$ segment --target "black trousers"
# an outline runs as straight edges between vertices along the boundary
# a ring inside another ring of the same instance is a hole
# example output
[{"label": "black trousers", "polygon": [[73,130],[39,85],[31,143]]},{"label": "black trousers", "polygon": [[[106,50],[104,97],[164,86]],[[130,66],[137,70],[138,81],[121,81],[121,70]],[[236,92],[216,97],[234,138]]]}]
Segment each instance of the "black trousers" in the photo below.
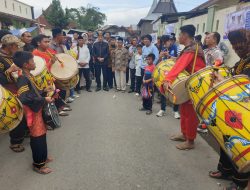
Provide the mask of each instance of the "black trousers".
[{"label": "black trousers", "polygon": [[66,91],[64,90],[60,90],[59,94],[59,98],[55,99],[55,104],[57,108],[58,109],[59,109],[65,105],[65,102],[64,102],[66,98]]},{"label": "black trousers", "polygon": [[79,68],[79,81],[76,87],[76,90],[80,90],[80,83],[82,76],[83,75],[85,79],[86,83],[86,89],[89,90],[91,86],[92,80],[91,82],[90,75],[90,69],[88,68]]},{"label": "black trousers", "polygon": [[20,123],[16,128],[9,132],[10,139],[10,143],[13,145],[14,144],[22,144],[24,140],[25,133],[26,129],[27,131],[28,129],[25,117],[23,117],[22,121]]},{"label": "black trousers", "polygon": [[250,173],[239,173],[235,167],[231,160],[227,155],[221,148],[220,151],[220,158],[219,163],[217,169],[225,176],[232,176],[233,180],[234,183],[238,186],[242,188],[243,188],[247,187],[248,181],[249,176],[250,178]]},{"label": "black trousers", "polygon": [[136,69],[130,69],[130,76],[131,84],[130,89],[133,91],[137,90],[136,89],[135,83],[136,79],[135,74],[136,73]]},{"label": "black trousers", "polygon": [[108,67],[107,70],[107,80],[109,88],[113,88],[113,85],[117,86],[116,83],[115,75],[113,71],[112,72],[112,68]]},{"label": "black trousers", "polygon": [[89,64],[90,69],[90,73],[91,72],[93,77],[95,77],[95,69],[93,61],[91,60]]},{"label": "black trousers", "polygon": [[144,99],[143,97],[143,108],[145,108],[147,110],[152,110],[153,102],[153,96],[147,99]]},{"label": "black trousers", "polygon": [[105,64],[96,64],[95,67],[95,72],[97,87],[100,88],[101,88],[101,72],[103,75],[103,87],[106,88],[107,86],[107,65]]},{"label": "black trousers", "polygon": [[126,83],[130,82],[129,81],[129,67],[127,67],[126,70]]},{"label": "black trousers", "polygon": [[46,134],[38,137],[30,137],[30,144],[32,152],[33,161],[33,165],[38,168],[40,168],[44,166],[48,156],[47,153],[47,145]]}]

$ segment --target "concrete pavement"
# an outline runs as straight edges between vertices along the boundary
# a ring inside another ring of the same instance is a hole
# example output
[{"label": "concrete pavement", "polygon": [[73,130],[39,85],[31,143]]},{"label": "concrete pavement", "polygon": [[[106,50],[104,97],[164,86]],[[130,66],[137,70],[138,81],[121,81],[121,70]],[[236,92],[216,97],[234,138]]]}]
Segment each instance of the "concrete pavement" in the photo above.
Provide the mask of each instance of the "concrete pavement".
[{"label": "concrete pavement", "polygon": [[154,104],[154,114],[146,117],[145,112],[138,112],[141,102],[139,98],[127,93],[117,93],[113,91],[108,92],[88,93],[84,91],[79,98],[72,105],[73,110],[68,117],[63,118],[63,127],[54,131],[48,131],[48,143],[49,155],[53,156],[54,162],[49,165],[54,171],[53,173],[45,176],[34,173],[31,168],[32,159],[29,144],[29,139],[25,140],[26,151],[18,154],[11,151],[8,147],[8,135],[0,135],[0,190],[216,190],[220,189],[217,183],[222,183],[208,177],[208,171],[216,168],[218,160],[218,156],[215,152],[202,138],[198,137],[195,150],[189,151],[178,151],[175,147],[175,143],[169,140],[171,134],[179,132],[179,120],[173,119],[173,113],[169,107],[167,117],[159,118],[155,116],[160,106],[159,104]]}]

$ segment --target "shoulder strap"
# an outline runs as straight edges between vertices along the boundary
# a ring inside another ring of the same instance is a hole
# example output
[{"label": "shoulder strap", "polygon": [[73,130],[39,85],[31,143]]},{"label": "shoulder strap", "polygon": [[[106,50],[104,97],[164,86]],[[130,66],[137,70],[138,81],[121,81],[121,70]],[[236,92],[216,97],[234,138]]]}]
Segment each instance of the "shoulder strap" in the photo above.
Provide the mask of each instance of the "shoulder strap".
[{"label": "shoulder strap", "polygon": [[79,58],[79,56],[80,50],[79,45],[77,45],[77,55],[76,60],[80,59]]},{"label": "shoulder strap", "polygon": [[192,71],[191,75],[194,73],[195,67],[196,66],[198,53],[199,47],[198,43],[197,42],[196,47],[195,58],[194,59]]}]

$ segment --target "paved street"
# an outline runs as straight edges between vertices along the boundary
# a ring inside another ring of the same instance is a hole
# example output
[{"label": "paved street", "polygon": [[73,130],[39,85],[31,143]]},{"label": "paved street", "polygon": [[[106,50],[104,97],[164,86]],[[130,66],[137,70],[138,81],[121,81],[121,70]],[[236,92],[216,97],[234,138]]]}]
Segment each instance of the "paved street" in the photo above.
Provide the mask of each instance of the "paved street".
[{"label": "paved street", "polygon": [[196,150],[190,151],[178,151],[175,147],[175,143],[169,140],[170,135],[179,131],[179,121],[174,119],[171,109],[168,110],[168,116],[163,118],[157,118],[155,115],[159,108],[159,104],[154,105],[154,115],[146,116],[144,112],[138,112],[141,103],[140,99],[130,94],[115,93],[114,91],[106,92],[91,93],[83,92],[80,98],[75,101],[72,105],[73,111],[69,117],[63,119],[63,127],[57,130],[48,133],[48,141],[49,153],[55,160],[50,165],[54,172],[45,176],[34,173],[31,168],[32,159],[29,144],[29,139],[25,140],[26,152],[18,154],[14,153],[8,148],[8,135],[1,135],[0,138],[0,189],[3,190],[218,190],[218,181],[208,178],[208,171],[215,168],[218,160],[218,156],[215,152],[202,138],[198,137]]}]

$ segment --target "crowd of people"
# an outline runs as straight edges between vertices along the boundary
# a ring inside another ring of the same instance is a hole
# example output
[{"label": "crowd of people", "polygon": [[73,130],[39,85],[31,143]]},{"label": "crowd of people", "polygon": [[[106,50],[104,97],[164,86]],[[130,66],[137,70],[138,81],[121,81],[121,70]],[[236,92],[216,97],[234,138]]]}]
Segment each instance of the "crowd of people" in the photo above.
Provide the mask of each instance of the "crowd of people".
[{"label": "crowd of people", "polygon": [[[92,93],[92,81],[96,81],[96,92],[101,90],[108,91],[114,88],[116,92],[134,94],[142,97],[142,107],[138,110],[145,111],[147,115],[152,114],[152,109],[155,98],[159,97],[160,110],[156,115],[160,117],[166,115],[167,98],[155,86],[152,74],[156,66],[161,62],[170,59],[175,60],[175,66],[170,72],[166,73],[165,80],[161,87],[166,91],[170,89],[173,82],[183,70],[192,74],[208,66],[223,66],[229,50],[221,40],[220,34],[216,32],[206,33],[203,44],[201,36],[195,36],[196,30],[192,24],[180,28],[180,33],[178,43],[175,34],[164,35],[158,38],[157,44],[152,44],[152,36],[148,34],[140,38],[134,37],[130,39],[130,44],[125,46],[123,37],[115,38],[110,33],[96,32],[96,36],[92,31],[81,34],[76,32],[71,39],[61,28],[52,29],[52,37],[41,34],[34,37],[27,31],[21,31],[19,38],[4,30],[0,31],[1,48],[0,53],[0,85],[18,96],[24,107],[25,117],[17,127],[10,132],[10,148],[15,152],[21,152],[25,150],[22,144],[25,136],[29,136],[33,159],[33,170],[44,175],[53,171],[46,165],[53,160],[47,153],[46,133],[47,129],[42,114],[42,109],[45,102],[55,102],[60,116],[68,116],[71,109],[69,103],[74,101],[81,93],[84,88],[88,93]],[[50,86],[42,90],[31,73],[35,68],[34,55],[44,59],[49,73],[52,66],[57,60],[55,55],[59,53],[66,53],[74,57],[78,65],[79,73],[79,81],[75,88],[69,89],[59,89],[55,96],[48,96],[47,92],[52,90]],[[204,123],[200,123],[191,101],[178,105],[173,105],[174,117],[181,120],[181,134],[172,136],[170,140],[182,142],[175,147],[180,150],[192,150],[195,146],[194,142],[198,131],[207,133],[207,128]],[[249,31],[245,30],[237,30],[229,33],[228,37],[235,51],[241,59],[232,70],[234,75],[245,74],[250,76],[249,42],[250,44]],[[214,178],[234,180],[234,184],[225,189],[235,189],[246,188],[250,175],[239,173],[223,150],[221,148],[218,170],[210,172],[209,176]],[[225,79],[217,73],[215,77],[221,81]],[[17,79],[11,74],[18,71]],[[83,75],[86,85],[81,84]],[[126,86],[130,86],[128,92]],[[184,46],[183,50],[180,45]]]}]

